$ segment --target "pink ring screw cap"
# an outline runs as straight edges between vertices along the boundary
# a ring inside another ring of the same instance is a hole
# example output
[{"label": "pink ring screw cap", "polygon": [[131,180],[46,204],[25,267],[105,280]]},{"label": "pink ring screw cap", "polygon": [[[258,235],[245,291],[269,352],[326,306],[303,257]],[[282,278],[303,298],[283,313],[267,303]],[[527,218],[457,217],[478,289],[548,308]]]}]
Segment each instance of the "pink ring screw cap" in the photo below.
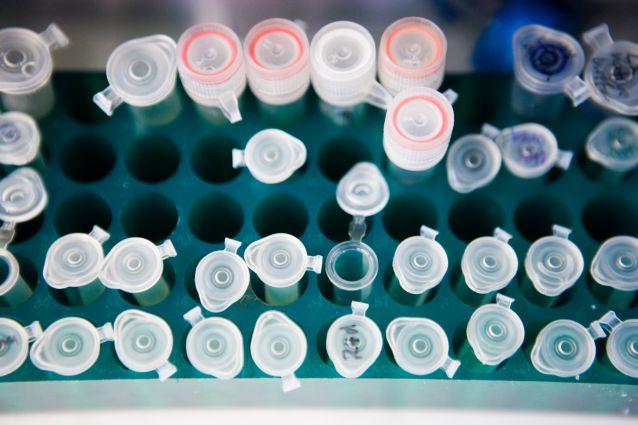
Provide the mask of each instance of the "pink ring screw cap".
[{"label": "pink ring screw cap", "polygon": [[238,37],[231,29],[222,24],[216,23],[202,23],[189,28],[180,36],[177,46],[177,64],[179,76],[186,92],[194,101],[204,106],[219,108],[227,119],[232,123],[242,120],[237,100],[245,88],[246,78],[242,48]]},{"label": "pink ring screw cap", "polygon": [[309,44],[307,36],[301,26],[294,22],[284,19],[275,18],[265,20],[252,27],[244,41],[244,49],[248,82],[252,91],[259,100],[267,104],[280,105],[292,103],[302,97],[308,89],[310,82]]},{"label": "pink ring screw cap", "polygon": [[418,87],[401,91],[391,102],[386,113],[383,144],[384,150],[390,161],[400,168],[409,171],[423,171],[436,165],[443,158],[449,144],[454,122],[454,113],[452,106],[458,95],[452,90],[448,90],[443,94],[433,89],[425,87]]},{"label": "pink ring screw cap", "polygon": [[382,36],[378,56],[378,68],[379,78],[384,87],[393,95],[407,88],[424,87],[438,89],[443,81],[447,49],[447,40],[442,30],[432,21],[418,17],[406,17],[396,21],[386,28]]}]

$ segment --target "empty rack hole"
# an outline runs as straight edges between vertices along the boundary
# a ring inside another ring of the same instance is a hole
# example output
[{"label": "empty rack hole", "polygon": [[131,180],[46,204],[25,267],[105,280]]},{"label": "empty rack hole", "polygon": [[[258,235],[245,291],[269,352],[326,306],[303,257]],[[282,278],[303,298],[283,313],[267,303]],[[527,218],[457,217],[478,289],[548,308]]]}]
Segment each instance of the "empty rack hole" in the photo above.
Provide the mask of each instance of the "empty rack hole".
[{"label": "empty rack hole", "polygon": [[104,178],[112,169],[115,163],[116,157],[115,151],[108,141],[98,136],[92,135],[84,135],[67,142],[62,149],[60,163],[61,168],[65,175],[72,180],[83,183],[90,183]]},{"label": "empty rack hole", "polygon": [[75,194],[63,200],[56,209],[54,219],[54,227],[60,236],[71,233],[89,233],[95,224],[105,230],[109,229],[112,219],[112,215],[111,210],[107,202],[95,193],[86,192]]},{"label": "empty rack hole", "polygon": [[373,158],[368,148],[356,139],[347,137],[340,137],[327,142],[321,150],[319,156],[319,167],[324,176],[331,180],[336,182],[352,168],[356,163],[364,161],[369,161]]},{"label": "empty rack hole", "polygon": [[232,168],[232,149],[239,148],[239,144],[233,139],[226,137],[208,137],[199,141],[195,147],[192,153],[191,161],[193,169],[198,176],[205,181],[213,183],[223,183],[231,180],[239,174],[240,170]]},{"label": "empty rack hole", "polygon": [[[324,202],[320,208],[318,217],[319,227],[324,236],[335,242],[341,242],[349,239],[348,231],[352,216],[348,214],[340,208],[335,198],[333,197]],[[366,218],[367,233],[370,233],[372,224],[372,220]]]},{"label": "empty rack hole", "polygon": [[155,183],[160,182],[169,178],[177,171],[180,159],[178,150],[175,144],[169,139],[162,136],[154,135],[144,137],[135,141],[128,147],[126,155],[126,166],[129,172],[138,180],[148,183]]},{"label": "empty rack hole", "polygon": [[191,231],[197,238],[205,242],[212,243],[222,243],[226,237],[233,237],[238,234],[242,227],[244,218],[243,212],[239,203],[234,199],[228,195],[220,193],[213,193],[200,198],[194,202],[190,208],[188,219],[188,224]]},{"label": "empty rack hole", "polygon": [[503,214],[500,207],[491,199],[483,195],[476,194],[472,194],[461,197],[454,202],[450,209],[448,220],[451,229],[456,236],[463,241],[470,242],[478,237],[491,235],[496,227],[502,227],[504,222]]},{"label": "empty rack hole", "polygon": [[408,237],[418,235],[420,227],[423,225],[436,229],[437,227],[437,214],[436,207],[433,202],[422,196],[417,194],[412,193],[410,194],[403,194],[392,197],[383,212],[383,223],[386,230],[394,240],[401,241]]},{"label": "empty rack hole", "polygon": [[161,194],[152,192],[140,195],[133,198],[126,203],[123,209],[122,216],[122,225],[125,232],[128,236],[136,236],[145,238],[157,243],[161,242],[169,237],[177,225],[178,219],[178,213],[176,208],[172,201]]},{"label": "empty rack hole", "polygon": [[638,236],[638,207],[622,195],[600,195],[588,203],[583,210],[582,219],[584,226],[591,237],[601,242],[613,236],[621,235]]},{"label": "empty rack hole", "polygon": [[308,224],[308,213],[303,203],[295,196],[285,193],[279,193],[267,197],[258,203],[255,209],[253,220],[254,227],[261,236],[265,236],[276,233],[287,233],[300,238],[306,229]]},{"label": "empty rack hole", "polygon": [[568,210],[560,200],[550,195],[541,194],[526,199],[521,202],[516,209],[514,218],[516,226],[520,233],[529,241],[534,241],[538,238],[552,234],[552,225],[557,224],[567,227],[571,227],[571,220]]}]

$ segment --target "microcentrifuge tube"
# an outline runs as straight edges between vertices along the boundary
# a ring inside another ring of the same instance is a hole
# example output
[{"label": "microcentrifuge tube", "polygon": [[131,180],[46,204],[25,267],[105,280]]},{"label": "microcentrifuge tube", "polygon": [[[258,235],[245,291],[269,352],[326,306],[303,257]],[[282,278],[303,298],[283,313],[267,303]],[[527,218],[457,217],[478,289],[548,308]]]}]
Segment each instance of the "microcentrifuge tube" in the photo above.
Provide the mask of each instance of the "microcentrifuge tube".
[{"label": "microcentrifuge tube", "polygon": [[611,364],[619,371],[625,375],[634,378],[638,378],[638,319],[633,319],[622,321],[618,320],[608,324],[609,335],[606,342],[606,351],[607,357]]},{"label": "microcentrifuge tube", "polygon": [[176,81],[176,45],[173,39],[165,35],[160,34],[130,40],[118,46],[109,56],[106,67],[106,74],[110,86],[94,95],[93,100],[108,116],[112,115],[115,109],[124,102],[136,108],[147,108],[160,103],[166,99],[174,90]]},{"label": "microcentrifuge tube", "polygon": [[336,196],[337,202],[341,209],[352,216],[360,216],[364,217],[371,216],[378,213],[386,206],[390,196],[388,184],[377,166],[370,162],[361,162],[356,164],[339,180],[336,192]]},{"label": "microcentrifuge tube", "polygon": [[584,80],[577,79],[568,85],[567,90],[575,107],[591,97],[598,105],[615,113],[631,116],[638,115],[638,65],[635,60],[638,55],[638,43],[627,41],[614,41],[611,37],[607,24],[602,24],[582,34],[584,41],[594,50],[586,65],[584,72]]},{"label": "microcentrifuge tube", "polygon": [[167,323],[159,317],[136,309],[128,309],[118,315],[114,323],[114,344],[117,356],[125,367],[136,372],[147,372],[156,371],[160,381],[164,381],[174,374],[177,370],[175,366],[168,361],[173,348],[173,338],[171,330]]},{"label": "microcentrifuge tube", "polygon": [[212,252],[201,259],[196,268],[194,280],[201,304],[206,310],[216,313],[222,312],[242,297],[248,288],[250,279],[249,269],[243,259],[237,253],[241,242],[226,237],[224,244],[224,249]]},{"label": "microcentrifuge tube", "polygon": [[378,56],[378,71],[380,81],[393,96],[407,88],[424,87],[438,89],[444,78],[447,49],[447,40],[442,30],[432,21],[419,17],[406,17],[396,21],[386,28],[381,38]]},{"label": "microcentrifuge tube", "polygon": [[604,120],[590,133],[585,148],[586,154],[590,160],[601,165],[607,169],[617,172],[622,173],[635,169],[638,165],[638,123],[631,119],[620,117],[612,117]]},{"label": "microcentrifuge tube", "polygon": [[322,27],[313,38],[310,47],[311,79],[315,91],[320,98],[328,104],[339,107],[352,107],[364,102],[369,103],[385,110],[391,100],[391,96],[383,86],[375,80],[376,50],[374,41],[367,29],[353,22],[343,21],[337,21]]},{"label": "microcentrifuge tube", "polygon": [[496,177],[501,167],[502,159],[501,153],[497,145],[490,139],[480,134],[470,134],[460,138],[452,143],[447,154],[446,164],[448,181],[452,189],[460,193],[468,193],[485,186],[489,185]]},{"label": "microcentrifuge tube", "polygon": [[[15,256],[7,249],[6,244],[3,248],[0,243],[0,270],[2,270],[2,280],[0,280],[0,306],[14,307],[26,301],[33,293],[33,288],[27,280],[22,276],[19,263]],[[9,238],[13,238],[12,234]],[[7,241],[3,241],[4,245]]]},{"label": "microcentrifuge tube", "polygon": [[29,167],[20,167],[5,177],[0,182],[0,220],[6,223],[11,223],[16,224],[28,221],[40,215],[48,203],[48,194],[44,186],[43,180],[38,172]]},{"label": "microcentrifuge tube", "polygon": [[232,149],[232,164],[233,168],[247,167],[250,172],[258,181],[269,184],[276,184],[286,180],[305,163],[307,154],[306,148],[303,142],[295,137],[281,130],[275,129],[265,129],[252,136],[248,142],[244,150],[238,149]]},{"label": "microcentrifuge tube", "polygon": [[593,259],[590,266],[590,272],[595,282],[601,285],[610,287],[620,291],[625,291],[629,292],[638,290],[638,238],[630,236],[615,236],[603,242]]},{"label": "microcentrifuge tube", "polygon": [[520,318],[510,307],[515,300],[501,294],[497,294],[495,303],[484,305],[475,310],[468,322],[466,330],[466,337],[477,359],[483,364],[489,366],[496,366],[503,362],[516,353],[523,343],[525,332],[524,326]]},{"label": "microcentrifuge tube", "polygon": [[15,111],[0,114],[0,163],[6,165],[20,166],[25,165],[33,161],[39,155],[41,140],[41,136],[39,128],[35,120],[25,113]]},{"label": "microcentrifuge tube", "polygon": [[514,277],[518,269],[518,263],[516,253],[508,242],[511,238],[510,234],[499,228],[495,228],[493,236],[488,236],[477,238],[468,244],[463,254],[461,265],[462,272],[468,287],[474,292],[480,294],[486,294],[500,290],[507,286]]},{"label": "microcentrifuge tube", "polygon": [[309,256],[303,243],[297,238],[289,234],[280,233],[273,234],[253,242],[244,250],[244,259],[248,267],[255,272],[264,286],[266,301],[281,305],[294,301],[300,294],[301,289],[300,281],[308,270],[318,274],[321,273],[323,260],[322,255]]},{"label": "microcentrifuge tube", "polygon": [[232,123],[238,122],[242,119],[237,100],[244,90],[246,85],[246,75],[242,47],[238,37],[231,29],[220,23],[201,23],[188,28],[180,37],[177,46],[178,57],[177,66],[181,82],[187,94],[197,103],[205,107],[220,108],[224,116]]},{"label": "microcentrifuge tube", "polygon": [[494,140],[501,150],[503,162],[510,172],[518,177],[529,179],[543,176],[555,166],[565,170],[569,168],[574,154],[570,151],[559,150],[556,138],[548,128],[536,123],[526,123],[507,128],[501,130],[489,124],[484,124],[482,128],[482,134]]},{"label": "microcentrifuge tube", "polygon": [[57,25],[52,23],[40,34],[24,28],[7,28],[0,30],[0,89],[4,108],[8,110],[14,110],[27,113],[35,118],[41,118],[50,111],[54,103],[54,94],[50,81],[53,70],[53,62],[51,52],[67,46],[69,42],[68,38]]},{"label": "microcentrifuge tube", "polygon": [[164,269],[163,260],[176,256],[176,250],[169,239],[157,246],[145,239],[137,237],[131,237],[118,242],[110,251],[104,261],[99,277],[101,281],[106,287],[123,291],[132,295],[141,305],[148,305],[153,304],[164,298],[170,290],[170,285],[163,276]]},{"label": "microcentrifuge tube", "polygon": [[301,384],[295,373],[304,362],[307,352],[307,341],[303,330],[285,314],[271,309],[261,314],[256,322],[250,345],[251,357],[260,370],[268,375],[282,378],[282,388],[285,393],[299,388]]},{"label": "microcentrifuge tube", "polygon": [[29,343],[34,341],[40,337],[43,332],[39,322],[35,321],[27,326],[23,326],[15,320],[7,318],[0,318],[0,377],[8,375],[17,370],[24,362],[28,356],[29,350]]},{"label": "microcentrifuge tube", "polygon": [[78,298],[79,304],[85,304],[93,300],[103,292],[104,287],[98,278],[104,261],[104,253],[102,245],[109,239],[110,235],[98,226],[94,226],[90,233],[76,233],[68,234],[57,239],[49,248],[46,255],[43,271],[43,278],[52,289],[64,290],[69,298]]},{"label": "microcentrifuge tube", "polygon": [[451,104],[457,99],[457,94],[453,90],[448,90],[443,94],[433,89],[425,87],[416,87],[404,90],[394,97],[388,107],[385,118],[383,134],[383,145],[385,153],[391,162],[397,167],[404,170],[416,172],[426,170],[433,167],[440,162],[447,150],[454,125],[454,112]]},{"label": "microcentrifuge tube", "polygon": [[420,229],[420,235],[407,238],[398,245],[393,256],[392,267],[401,288],[409,294],[418,295],[423,294],[440,284],[448,268],[448,258],[444,248],[435,239],[439,232],[424,225]]},{"label": "microcentrifuge tube", "polygon": [[548,297],[557,297],[574,285],[583,272],[584,266],[584,261],[581,250],[568,238],[572,230],[555,224],[552,228],[553,235],[540,238],[531,245],[526,255],[525,262],[525,269],[528,277],[532,282],[535,289],[541,294]]},{"label": "microcentrifuge tube", "polygon": [[90,368],[96,361],[99,355],[101,343],[113,340],[113,327],[109,322],[97,329],[91,322],[79,317],[68,317],[58,320],[49,326],[41,336],[37,338],[31,347],[30,356],[32,363],[39,369],[65,376],[73,376],[81,374]]},{"label": "microcentrifuge tube", "polygon": [[184,314],[184,319],[190,323],[192,327],[187,336],[186,343],[186,353],[191,364],[199,371],[205,374],[213,376],[219,379],[232,379],[240,373],[244,363],[243,340],[242,335],[238,327],[232,321],[219,317],[203,318],[200,307],[196,307]]},{"label": "microcentrifuge tube", "polygon": [[273,105],[283,105],[292,103],[301,98],[307,90],[310,84],[309,42],[304,29],[297,23],[286,19],[274,18],[265,20],[253,26],[244,39],[244,49],[248,82],[252,92],[262,102]]},{"label": "microcentrifuge tube", "polygon": [[449,342],[444,330],[437,323],[430,319],[413,317],[400,317],[390,322],[386,329],[386,338],[391,349],[395,360],[402,369],[411,374],[421,376],[430,374],[440,369],[444,371],[448,378],[452,378],[460,366],[460,362],[449,357]]},{"label": "microcentrifuge tube", "polygon": [[334,321],[328,329],[326,341],[326,351],[336,370],[340,375],[346,378],[359,378],[374,363],[380,354],[383,344],[381,331],[374,321],[365,316],[369,304],[353,301],[351,305],[352,313],[341,317]]},{"label": "microcentrifuge tube", "polygon": [[517,30],[513,38],[514,72],[516,79],[512,96],[512,108],[521,116],[534,119],[546,119],[558,117],[564,104],[567,87],[580,75],[585,59],[583,49],[576,39],[566,33],[538,25],[526,25]]},{"label": "microcentrifuge tube", "polygon": [[595,321],[587,328],[574,321],[562,319],[551,322],[540,331],[531,352],[531,360],[533,365],[540,373],[565,378],[573,377],[577,379],[590,368],[596,358],[596,347],[595,340],[606,336],[603,327],[615,323],[618,319],[611,310],[600,319]]}]

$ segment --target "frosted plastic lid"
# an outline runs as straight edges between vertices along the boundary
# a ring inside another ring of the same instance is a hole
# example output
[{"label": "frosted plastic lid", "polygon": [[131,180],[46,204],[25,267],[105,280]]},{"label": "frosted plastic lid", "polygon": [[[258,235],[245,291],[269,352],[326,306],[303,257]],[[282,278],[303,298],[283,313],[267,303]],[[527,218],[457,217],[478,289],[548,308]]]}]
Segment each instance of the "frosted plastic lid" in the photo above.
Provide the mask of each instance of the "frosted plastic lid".
[{"label": "frosted plastic lid", "polygon": [[538,25],[526,25],[517,30],[513,37],[514,69],[518,81],[530,90],[542,94],[553,94],[562,92],[565,85],[580,74],[584,64],[584,51],[576,39],[566,33]]},{"label": "frosted plastic lid", "polygon": [[409,373],[420,376],[432,373],[439,369],[443,369],[448,377],[452,378],[460,365],[460,361],[451,359],[448,354],[449,346],[448,339],[443,329],[434,321],[424,318],[415,318],[401,317],[391,321],[386,330],[386,338],[392,351],[395,360],[402,369]]},{"label": "frosted plastic lid", "polygon": [[134,106],[145,107],[159,103],[170,94],[174,87],[176,78],[176,44],[170,37],[163,35],[153,35],[146,37],[130,40],[118,46],[110,55],[106,67],[107,78],[110,85],[107,89],[94,96],[94,102],[110,116],[122,101]]},{"label": "frosted plastic lid", "polygon": [[41,135],[37,124],[34,119],[24,113],[15,111],[0,114],[0,162],[6,165],[14,165],[19,166],[24,165],[34,160],[39,152],[41,141]]},{"label": "frosted plastic lid", "polygon": [[251,174],[258,180],[264,183],[271,184],[283,182],[305,163],[307,152],[304,143],[295,137],[283,131],[276,129],[265,129],[252,136],[246,146],[245,150],[233,149],[232,154],[233,168],[247,167]]},{"label": "frosted plastic lid", "polygon": [[448,257],[443,247],[435,239],[439,232],[426,226],[421,226],[420,235],[407,238],[400,243],[395,251],[392,264],[393,270],[402,288],[412,294],[420,294],[436,286],[440,283],[448,269]]},{"label": "frosted plastic lid", "polygon": [[638,166],[638,123],[630,119],[618,117],[612,117],[606,119],[597,126],[590,134],[585,147],[587,155],[591,160],[599,163],[611,170],[619,172],[626,172]]},{"label": "frosted plastic lid", "polygon": [[376,361],[381,351],[383,343],[381,333],[375,322],[365,316],[368,304],[357,302],[352,302],[352,313],[339,318],[332,323],[328,330],[326,344],[326,349],[329,357],[338,373],[345,378],[358,378]]},{"label": "frosted plastic lid", "polygon": [[519,178],[535,178],[546,174],[554,165],[564,169],[569,168],[573,154],[569,151],[560,151],[555,136],[548,128],[536,123],[526,123],[500,130],[488,124],[484,124],[482,130],[483,134],[495,140],[501,150],[503,162],[510,172]]},{"label": "frosted plastic lid", "polygon": [[137,237],[133,237],[122,240],[113,247],[105,258],[99,277],[103,284],[108,288],[121,290],[130,293],[139,293],[149,289],[159,280],[163,272],[163,259],[176,256],[176,252],[170,239],[157,246],[145,239]]},{"label": "frosted plastic lid", "polygon": [[0,220],[9,223],[20,223],[28,221],[36,217],[43,211],[47,204],[48,200],[48,195],[42,179],[37,171],[29,167],[20,167],[5,177],[0,182]]},{"label": "frosted plastic lid", "polygon": [[577,377],[587,371],[595,360],[596,352],[595,339],[602,338],[605,334],[600,324],[608,316],[614,312],[609,312],[598,321],[594,321],[588,329],[578,323],[570,320],[557,320],[550,323],[543,328],[538,335],[531,352],[531,362],[540,373],[562,377]]},{"label": "frosted plastic lid", "polygon": [[186,351],[190,362],[196,369],[205,374],[211,375],[219,379],[231,379],[237,376],[243,367],[244,362],[243,343],[242,335],[238,327],[229,320],[218,317],[204,318],[199,307],[195,307],[183,316],[193,326],[188,334],[186,342]]},{"label": "frosted plastic lid", "polygon": [[241,242],[225,238],[225,249],[212,252],[207,255],[198,263],[195,273],[195,284],[199,295],[200,301],[206,310],[217,313],[223,311],[242,297],[248,288],[250,277],[247,265],[237,252]]},{"label": "frosted plastic lid", "polygon": [[638,290],[638,239],[630,236],[616,236],[605,241],[598,250],[591,264],[590,269],[591,274],[595,281],[599,284],[612,287],[617,290],[628,291]]},{"label": "frosted plastic lid", "polygon": [[70,287],[81,287],[96,280],[100,272],[104,258],[104,253],[102,245],[110,236],[107,232],[95,225],[90,234],[74,233],[58,238],[48,249],[43,270],[43,276],[48,285],[54,288],[59,289]]},{"label": "frosted plastic lid", "polygon": [[296,23],[286,19],[274,18],[265,20],[252,27],[244,39],[244,48],[249,75],[253,72],[261,78],[281,80],[289,78],[300,72],[309,70],[309,42],[303,29]]},{"label": "frosted plastic lid", "polygon": [[282,378],[282,389],[286,392],[299,388],[300,383],[294,374],[304,361],[307,353],[307,341],[303,330],[283,313],[272,310],[261,314],[256,322],[251,341],[250,348],[252,358],[261,371],[269,375]]},{"label": "frosted plastic lid", "polygon": [[340,180],[337,187],[336,194],[337,203],[345,212],[354,216],[371,216],[381,211],[386,205],[389,200],[389,188],[387,183],[377,166],[370,162],[361,162],[354,165]]},{"label": "frosted plastic lid", "polygon": [[279,288],[283,288],[296,284],[303,276],[307,269],[320,274],[322,267],[322,256],[308,256],[304,244],[297,238],[289,234],[277,233],[258,240],[248,245],[244,252],[244,259],[248,267],[257,274],[264,284]]},{"label": "frosted plastic lid", "polygon": [[182,34],[178,42],[177,50],[179,55],[178,65],[179,71],[189,78],[197,80],[205,84],[214,84],[223,82],[231,78],[243,65],[243,56],[240,42],[236,34],[228,27],[219,23],[202,23],[191,27]]},{"label": "frosted plastic lid", "polygon": [[460,193],[468,193],[479,188],[486,186],[494,180],[501,167],[502,157],[498,147],[491,139],[479,134],[471,134],[462,137],[451,144],[447,156],[447,164],[446,162],[448,182],[453,189]]},{"label": "frosted plastic lid", "polygon": [[0,297],[10,292],[14,288],[20,277],[20,266],[17,260],[13,254],[5,248],[0,248],[0,260],[7,268],[6,272],[3,276],[4,280],[0,282]]},{"label": "frosted plastic lid", "polygon": [[0,30],[0,91],[12,94],[25,94],[33,92],[43,86],[49,81],[53,68],[53,63],[51,55],[51,51],[67,46],[69,40],[56,24],[50,24],[45,31],[39,34],[25,28],[7,28]]},{"label": "frosted plastic lid", "polygon": [[607,340],[606,347],[607,356],[616,369],[626,375],[634,378],[638,378],[638,319],[631,319],[623,322],[614,327]]},{"label": "frosted plastic lid", "polygon": [[507,242],[512,238],[509,234],[500,228],[496,228],[493,236],[476,238],[465,248],[461,263],[461,267],[467,286],[473,291],[480,294],[485,294],[505,288],[517,273],[518,263],[515,251]]},{"label": "frosted plastic lid", "polygon": [[467,339],[479,361],[486,365],[497,365],[509,358],[520,348],[523,342],[525,333],[524,326],[520,318],[510,307],[514,299],[498,294],[496,295],[496,303],[482,306],[475,310],[470,319],[466,331]]},{"label": "frosted plastic lid", "polygon": [[[421,86],[437,89],[442,82],[442,74],[445,64],[447,49],[447,40],[440,28],[432,21],[418,17],[406,17],[396,21],[386,28],[381,38],[378,57],[379,78],[391,93],[395,94],[405,88]],[[437,71],[441,71],[441,77],[431,78]]]},{"label": "frosted plastic lid", "polygon": [[542,294],[551,297],[559,295],[575,284],[582,273],[584,268],[584,260],[581,252],[577,246],[568,239],[571,230],[558,225],[553,225],[553,235],[540,238],[530,246],[525,259],[525,269],[536,290]]},{"label": "frosted plastic lid", "polygon": [[158,374],[160,380],[165,380],[176,372],[176,368],[168,360],[173,348],[173,338],[170,327],[164,320],[157,316],[134,309],[124,311],[118,315],[114,323],[115,331],[114,346],[119,360],[129,369],[136,372],[147,372],[155,370]]},{"label": "frosted plastic lid", "polygon": [[42,332],[40,325],[37,321],[26,327],[24,327],[19,323],[11,319],[5,318],[0,318],[0,377],[8,375],[18,369],[24,362],[28,355],[29,349],[28,344],[41,336]]},{"label": "frosted plastic lid", "polygon": [[31,361],[37,368],[66,376],[74,376],[82,373],[89,369],[97,360],[100,350],[100,343],[113,340],[113,328],[109,322],[100,328],[96,328],[93,324],[86,320],[78,317],[68,317],[59,320],[50,325],[44,332],[41,337],[37,338],[31,348],[30,355]]},{"label": "frosted plastic lid", "polygon": [[618,113],[632,116],[638,114],[638,44],[630,41],[613,41],[610,35],[609,28],[605,23],[583,34],[584,41],[594,50],[585,68],[584,79],[594,100],[603,106]]}]

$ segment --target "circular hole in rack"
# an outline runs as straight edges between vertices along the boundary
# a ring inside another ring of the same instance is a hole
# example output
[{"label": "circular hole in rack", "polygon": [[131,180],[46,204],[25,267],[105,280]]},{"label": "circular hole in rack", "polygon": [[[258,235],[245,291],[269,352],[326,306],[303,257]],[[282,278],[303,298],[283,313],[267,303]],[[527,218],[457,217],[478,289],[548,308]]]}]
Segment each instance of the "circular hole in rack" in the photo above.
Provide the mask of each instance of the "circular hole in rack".
[{"label": "circular hole in rack", "polygon": [[514,219],[519,232],[529,241],[534,241],[541,237],[546,236],[551,234],[553,225],[558,224],[567,227],[571,227],[571,221],[568,210],[562,202],[556,198],[548,195],[541,194],[526,199],[521,202],[516,209]]},{"label": "circular hole in rack", "polygon": [[392,197],[383,212],[383,223],[386,230],[394,240],[401,241],[408,237],[418,235],[420,228],[423,224],[436,230],[437,226],[437,213],[435,205],[429,200],[422,196],[417,194],[412,193],[410,194],[403,194]]},{"label": "circular hole in rack", "polygon": [[496,227],[502,227],[504,222],[503,214],[499,206],[491,199],[485,196],[477,194],[471,194],[457,199],[451,207],[448,218],[450,227],[454,234],[460,239],[469,242],[479,237],[484,236],[491,235]]},{"label": "circular hole in rack", "polygon": [[13,245],[29,240],[37,234],[41,228],[43,224],[45,215],[42,213],[34,218],[28,221],[21,223],[17,224],[15,228],[15,236],[12,242]]},{"label": "circular hole in rack", "polygon": [[[352,216],[348,214],[340,208],[335,198],[334,197],[325,201],[320,208],[318,217],[319,227],[324,236],[334,242],[341,242],[349,239],[348,231]],[[370,233],[373,221],[368,218],[366,219],[367,233]]]},{"label": "circular hole in rack", "polygon": [[199,239],[205,242],[212,243],[222,243],[226,237],[233,237],[238,234],[242,227],[244,218],[242,209],[239,203],[234,199],[228,195],[220,193],[216,193],[207,195],[196,200],[190,208],[188,219],[189,228],[194,235]]},{"label": "circular hole in rack", "polygon": [[134,197],[124,206],[122,214],[122,225],[125,232],[128,236],[136,236],[145,238],[157,243],[161,242],[169,237],[177,225],[178,219],[178,213],[176,208],[172,201],[160,194],[151,192]]},{"label": "circular hole in rack", "polygon": [[621,235],[638,236],[638,207],[624,196],[606,194],[595,198],[586,205],[583,211],[582,220],[585,227],[590,236],[598,241],[602,242],[607,239],[614,236]]},{"label": "circular hole in rack", "polygon": [[141,181],[148,183],[156,183],[167,179],[173,175],[177,170],[179,165],[179,151],[173,142],[166,137],[154,135],[141,138],[132,143],[127,149],[126,160],[126,165],[129,172],[136,178]]},{"label": "circular hole in rack", "polygon": [[356,163],[364,161],[370,161],[372,156],[366,146],[365,146],[354,138],[340,137],[327,142],[321,150],[319,156],[319,166],[324,176],[331,180],[336,182],[352,168]]},{"label": "circular hole in rack", "polygon": [[116,157],[114,149],[108,141],[100,137],[91,135],[84,135],[69,141],[63,146],[61,155],[60,164],[62,170],[67,177],[75,181],[83,183],[90,183],[101,179],[110,173],[115,163]]},{"label": "circular hole in rack", "polygon": [[54,219],[54,226],[58,234],[61,235],[78,232],[83,233],[89,233],[95,224],[105,230],[108,230],[112,220],[112,216],[110,208],[107,202],[97,194],[86,192],[72,195],[64,200],[56,209]]},{"label": "circular hole in rack", "polygon": [[258,203],[255,209],[253,220],[254,227],[262,237],[276,233],[287,233],[299,237],[303,234],[308,224],[308,213],[303,203],[295,196],[285,193],[281,193],[268,196]]},{"label": "circular hole in rack", "polygon": [[235,140],[225,137],[208,137],[201,140],[195,147],[192,154],[191,161],[193,169],[200,178],[208,182],[215,183],[223,183],[231,180],[239,174],[240,170],[232,168],[232,149],[239,148],[239,144]]},{"label": "circular hole in rack", "polygon": [[62,85],[62,91],[58,90],[57,96],[61,103],[65,105],[68,112],[73,118],[85,124],[95,125],[105,121],[110,118],[92,100],[95,93],[99,92],[109,85],[105,76],[102,72],[101,74],[86,75],[82,75],[82,78],[73,78],[72,84],[68,84]]}]

